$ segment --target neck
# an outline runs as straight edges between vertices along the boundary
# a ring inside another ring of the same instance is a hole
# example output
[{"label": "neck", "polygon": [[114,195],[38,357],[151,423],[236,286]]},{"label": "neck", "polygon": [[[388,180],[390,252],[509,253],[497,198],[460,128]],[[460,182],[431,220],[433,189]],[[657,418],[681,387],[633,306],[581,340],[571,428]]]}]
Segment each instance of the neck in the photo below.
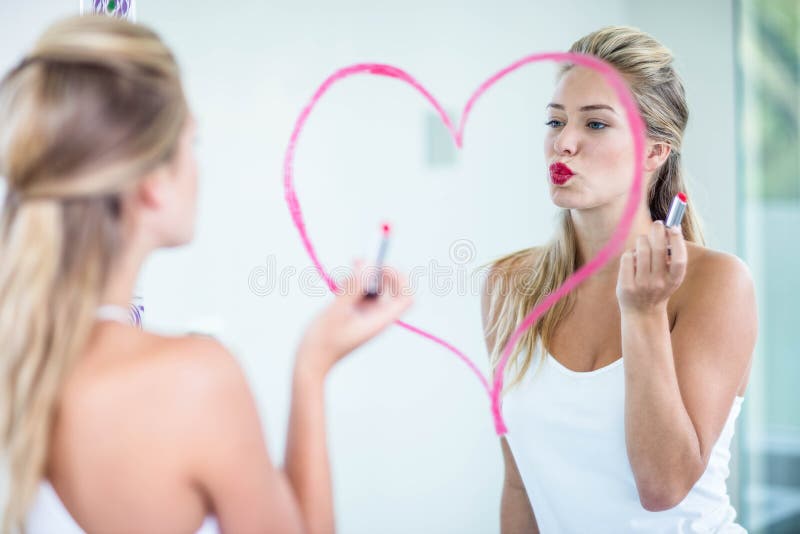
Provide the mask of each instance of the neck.
[{"label": "neck", "polygon": [[112,264],[111,272],[100,304],[106,305],[110,304],[125,307],[129,306],[133,298],[137,280],[142,264],[148,252],[143,247],[132,246],[125,249]]},{"label": "neck", "polygon": [[[622,216],[626,199],[622,198],[620,202],[583,210],[574,209],[570,210],[573,225],[575,229],[579,256],[581,265],[587,262],[596,255],[610,240]],[[635,249],[636,240],[639,235],[648,233],[652,222],[648,206],[642,203],[637,210],[626,238],[624,248],[620,251],[593,276],[600,284],[616,284],[619,269],[620,257],[623,251]]]}]

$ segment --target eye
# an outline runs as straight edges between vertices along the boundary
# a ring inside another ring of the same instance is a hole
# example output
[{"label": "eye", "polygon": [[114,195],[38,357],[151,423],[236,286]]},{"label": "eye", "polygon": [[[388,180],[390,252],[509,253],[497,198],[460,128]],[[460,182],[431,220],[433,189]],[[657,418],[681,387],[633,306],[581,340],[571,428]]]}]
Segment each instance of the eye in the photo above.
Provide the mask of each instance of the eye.
[{"label": "eye", "polygon": [[587,123],[587,126],[591,129],[598,130],[606,128],[607,125],[601,122],[597,121],[591,121]]},{"label": "eye", "polygon": [[555,128],[563,125],[564,124],[560,121],[556,119],[551,119],[544,124],[552,128]]}]

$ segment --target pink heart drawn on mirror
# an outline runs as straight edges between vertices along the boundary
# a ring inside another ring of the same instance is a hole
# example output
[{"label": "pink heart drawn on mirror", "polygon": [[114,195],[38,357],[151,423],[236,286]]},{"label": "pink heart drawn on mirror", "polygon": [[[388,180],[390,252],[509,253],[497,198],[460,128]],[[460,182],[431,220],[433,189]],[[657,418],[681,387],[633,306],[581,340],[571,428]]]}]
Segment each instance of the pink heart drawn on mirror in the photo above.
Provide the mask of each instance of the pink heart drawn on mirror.
[{"label": "pink heart drawn on mirror", "polygon": [[405,83],[420,93],[435,110],[450,133],[457,147],[462,149],[466,123],[473,106],[485,92],[504,77],[522,67],[539,61],[568,62],[597,70],[614,90],[623,106],[634,145],[634,176],[623,214],[611,238],[596,256],[567,278],[563,284],[535,307],[517,327],[503,349],[500,361],[491,380],[487,379],[470,358],[452,344],[417,326],[398,320],[396,324],[444,347],[461,359],[478,378],[489,397],[496,433],[501,436],[508,432],[502,414],[501,396],[504,380],[504,370],[508,360],[520,338],[548,309],[611,259],[623,246],[630,229],[641,194],[643,173],[644,125],[635,102],[626,84],[614,67],[599,58],[583,54],[556,52],[549,52],[529,55],[505,67],[484,81],[472,94],[465,105],[457,129],[439,103],[425,87],[403,70],[387,64],[357,64],[337,70],[322,83],[297,118],[284,158],[284,179],[285,197],[293,221],[299,232],[303,245],[319,274],[333,293],[340,289],[323,267],[310,240],[294,185],[293,165],[295,149],[304,125],[319,100],[333,85],[346,78],[361,74],[389,77]]}]

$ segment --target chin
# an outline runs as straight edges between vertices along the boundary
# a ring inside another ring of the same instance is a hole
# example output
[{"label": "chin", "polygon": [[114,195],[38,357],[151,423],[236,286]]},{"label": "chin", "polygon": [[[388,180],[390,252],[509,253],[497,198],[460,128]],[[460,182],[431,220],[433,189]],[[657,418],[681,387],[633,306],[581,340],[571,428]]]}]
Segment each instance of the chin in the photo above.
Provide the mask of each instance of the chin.
[{"label": "chin", "polygon": [[560,208],[566,209],[583,210],[588,210],[596,208],[612,202],[614,198],[599,198],[591,193],[586,191],[568,191],[561,188],[557,188],[551,191],[551,200],[554,205]]},{"label": "chin", "polygon": [[190,244],[194,239],[194,230],[187,235],[182,238],[176,246],[182,246]]},{"label": "chin", "polygon": [[556,191],[555,193],[551,193],[551,200],[554,205],[560,208],[569,209],[581,208],[584,207],[581,203],[575,201],[575,199],[571,199],[569,195],[559,194],[564,192],[560,191]]},{"label": "chin", "polygon": [[184,233],[180,235],[176,235],[170,236],[162,246],[165,248],[172,248],[181,247],[191,243],[194,238],[194,230],[192,230]]}]

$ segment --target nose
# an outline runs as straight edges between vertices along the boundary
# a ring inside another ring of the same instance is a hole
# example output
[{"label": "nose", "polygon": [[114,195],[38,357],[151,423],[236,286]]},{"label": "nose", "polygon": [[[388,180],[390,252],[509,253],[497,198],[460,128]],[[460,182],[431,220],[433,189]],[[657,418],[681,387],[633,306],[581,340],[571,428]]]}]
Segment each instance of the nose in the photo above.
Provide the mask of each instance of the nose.
[{"label": "nose", "polygon": [[573,132],[571,128],[567,123],[555,137],[553,147],[556,153],[560,155],[573,155],[576,153],[578,145],[578,137],[577,132]]}]

